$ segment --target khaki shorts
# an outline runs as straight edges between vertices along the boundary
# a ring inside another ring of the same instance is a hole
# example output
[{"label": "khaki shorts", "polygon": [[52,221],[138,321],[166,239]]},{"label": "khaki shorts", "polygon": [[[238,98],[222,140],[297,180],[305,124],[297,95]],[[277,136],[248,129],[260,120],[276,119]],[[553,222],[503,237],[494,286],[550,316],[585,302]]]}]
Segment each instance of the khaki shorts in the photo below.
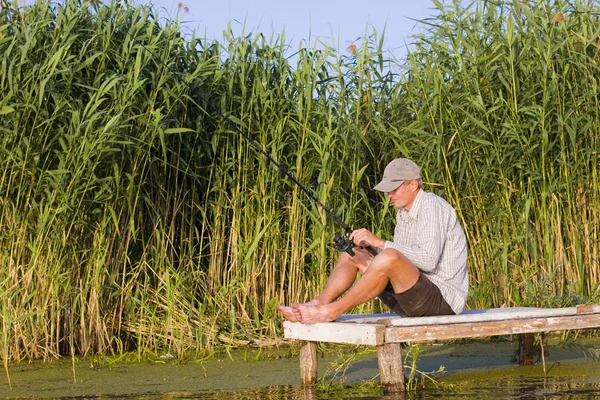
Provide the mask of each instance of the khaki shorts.
[{"label": "khaki shorts", "polygon": [[454,312],[443,297],[438,287],[425,276],[421,273],[418,280],[412,288],[402,293],[396,294],[391,283],[390,283],[378,297],[385,304],[395,313],[403,317],[414,317],[444,315],[454,315]]}]

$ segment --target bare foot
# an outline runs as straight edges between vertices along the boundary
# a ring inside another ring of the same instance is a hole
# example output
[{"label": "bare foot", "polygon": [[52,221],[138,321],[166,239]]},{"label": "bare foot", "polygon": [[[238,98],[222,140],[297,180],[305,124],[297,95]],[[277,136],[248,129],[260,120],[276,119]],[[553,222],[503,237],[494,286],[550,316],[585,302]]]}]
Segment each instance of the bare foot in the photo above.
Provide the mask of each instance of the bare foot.
[{"label": "bare foot", "polygon": [[318,305],[322,305],[325,304],[321,302],[318,298],[315,298],[310,301],[302,304],[314,306]]},{"label": "bare foot", "polygon": [[282,313],[286,320],[290,321],[291,322],[299,322],[296,315],[293,310],[292,307],[280,305],[277,306],[277,307],[281,313]]},{"label": "bare foot", "polygon": [[291,305],[295,316],[297,320],[303,324],[312,324],[320,322],[324,322],[333,321],[338,318],[341,314],[338,314],[332,309],[331,304],[321,305],[299,304],[296,303]]},{"label": "bare foot", "polygon": [[300,322],[301,315],[297,308],[301,305],[310,306],[315,306],[322,305],[318,299],[314,299],[302,304],[298,303],[294,303],[290,306],[277,305],[277,307],[283,315],[285,319],[291,322]]}]

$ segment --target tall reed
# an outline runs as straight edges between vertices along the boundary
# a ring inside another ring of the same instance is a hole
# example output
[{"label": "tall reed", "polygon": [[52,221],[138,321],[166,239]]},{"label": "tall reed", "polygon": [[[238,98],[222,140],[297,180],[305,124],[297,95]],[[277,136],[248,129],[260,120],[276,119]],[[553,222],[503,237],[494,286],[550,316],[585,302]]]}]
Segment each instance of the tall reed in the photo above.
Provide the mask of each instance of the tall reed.
[{"label": "tall reed", "polygon": [[441,184],[442,192],[459,208],[471,247],[472,294],[470,305],[477,306],[535,304],[556,305],[598,296],[598,141],[598,46],[597,7],[583,2],[486,2],[464,10],[457,1],[449,10],[440,9],[440,16],[427,22],[429,28],[408,59],[407,81],[397,98],[411,107],[414,116],[406,120],[408,136],[421,139],[427,131],[431,140],[419,140],[419,146],[430,168],[430,179]]},{"label": "tall reed", "polygon": [[[0,15],[0,131],[0,227],[0,336],[3,361],[130,351],[155,354],[168,351],[181,357],[222,344],[265,343],[279,334],[280,321],[275,304],[307,300],[321,289],[338,254],[329,242],[339,227],[204,101],[212,103],[354,228],[364,226],[387,239],[392,235],[395,209],[372,189],[388,161],[399,156],[411,157],[423,166],[428,190],[441,194],[456,207],[470,242],[471,307],[510,305],[564,305],[598,298],[598,142],[596,8],[577,1],[561,4],[514,2],[479,2],[464,10],[458,3],[447,9],[438,4],[440,15],[422,22],[428,28],[405,60],[391,60],[382,50],[383,36],[374,30],[342,54],[325,43],[301,43],[291,51],[284,35],[225,34],[221,42],[183,35],[179,20],[163,21],[153,8],[72,0],[57,4],[41,1],[23,9],[5,0]],[[373,302],[357,308],[364,312],[379,311],[380,304]]]}]

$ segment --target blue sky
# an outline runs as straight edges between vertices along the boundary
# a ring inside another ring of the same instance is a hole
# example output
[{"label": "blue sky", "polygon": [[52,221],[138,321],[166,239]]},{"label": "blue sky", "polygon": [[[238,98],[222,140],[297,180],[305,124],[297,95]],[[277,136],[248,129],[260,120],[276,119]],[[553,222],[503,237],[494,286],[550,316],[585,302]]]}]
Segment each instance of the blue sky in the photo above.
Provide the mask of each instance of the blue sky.
[{"label": "blue sky", "polygon": [[[296,49],[301,40],[305,40],[305,46],[312,46],[317,38],[325,43],[344,51],[350,43],[363,36],[369,26],[379,33],[385,31],[384,50],[389,51],[398,59],[406,55],[406,46],[410,41],[408,37],[422,29],[412,19],[422,19],[435,14],[435,8],[431,0],[344,0],[301,0],[297,1],[275,0],[258,0],[252,1],[230,0],[152,0],[161,17],[176,18],[180,3],[188,9],[183,18],[186,26],[197,31],[202,37],[205,33],[208,39],[222,40],[222,33],[231,21],[234,34],[240,34],[245,21],[247,33],[263,32],[268,38],[273,33],[279,34],[285,30],[286,35],[285,42]],[[138,4],[150,2],[145,0],[135,0]]]}]

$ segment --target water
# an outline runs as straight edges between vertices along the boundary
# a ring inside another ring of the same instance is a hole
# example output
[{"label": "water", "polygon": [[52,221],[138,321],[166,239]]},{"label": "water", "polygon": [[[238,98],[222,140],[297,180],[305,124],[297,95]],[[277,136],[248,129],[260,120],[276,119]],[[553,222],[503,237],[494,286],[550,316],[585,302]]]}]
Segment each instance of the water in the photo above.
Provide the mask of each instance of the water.
[{"label": "water", "polygon": [[[482,399],[489,400],[512,399],[600,399],[600,359],[594,355],[600,346],[600,339],[577,340],[569,345],[546,345],[549,353],[546,357],[546,379],[541,362],[522,368],[514,363],[515,343],[488,341],[434,345],[425,345],[417,360],[418,373],[425,371],[432,379],[424,379],[424,386],[406,395],[383,395],[377,379],[378,371],[375,349],[341,347],[319,358],[319,376],[324,380],[316,387],[300,387],[298,358],[288,351],[281,352],[262,350],[253,352],[245,351],[215,357],[201,362],[159,359],[130,364],[121,364],[104,360],[65,360],[48,363],[35,362],[10,365],[9,372],[12,390],[5,375],[0,377],[0,399],[42,398],[47,399],[237,399],[260,400],[282,399],[297,400],[336,399]],[[444,366],[444,372],[437,372],[440,366]],[[406,367],[405,376],[409,375],[410,369]],[[351,358],[351,363],[344,362]]]},{"label": "water", "polygon": [[[86,400],[118,399],[153,400],[171,399],[252,400],[310,400],[333,399],[371,399],[394,400],[425,399],[482,399],[486,400],[519,399],[600,399],[600,377],[596,378],[585,377],[577,378],[554,378],[550,379],[536,378],[512,378],[506,379],[501,378],[488,381],[467,382],[456,385],[442,385],[438,387],[430,385],[405,394],[383,395],[380,388],[374,385],[362,389],[359,385],[328,390],[296,385],[285,385],[262,388],[253,388],[233,391],[221,390],[208,390],[196,392],[179,392],[114,395],[51,397],[40,396],[49,399],[59,399],[64,400],[71,399]],[[32,398],[39,398],[34,394]]]},{"label": "water", "polygon": [[525,379],[521,380],[500,380],[493,385],[465,386],[450,388],[430,388],[422,389],[412,393],[392,395],[386,395],[375,393],[375,387],[361,394],[359,388],[348,388],[330,392],[323,391],[312,388],[290,385],[234,391],[208,391],[195,393],[185,392],[158,393],[141,395],[70,397],[56,398],[63,400],[71,399],[86,400],[118,399],[153,400],[173,399],[248,400],[311,400],[334,399],[359,399],[366,400],[371,399],[394,400],[427,399],[482,399],[486,400],[521,399],[600,399],[600,381],[590,382],[584,380]]}]

